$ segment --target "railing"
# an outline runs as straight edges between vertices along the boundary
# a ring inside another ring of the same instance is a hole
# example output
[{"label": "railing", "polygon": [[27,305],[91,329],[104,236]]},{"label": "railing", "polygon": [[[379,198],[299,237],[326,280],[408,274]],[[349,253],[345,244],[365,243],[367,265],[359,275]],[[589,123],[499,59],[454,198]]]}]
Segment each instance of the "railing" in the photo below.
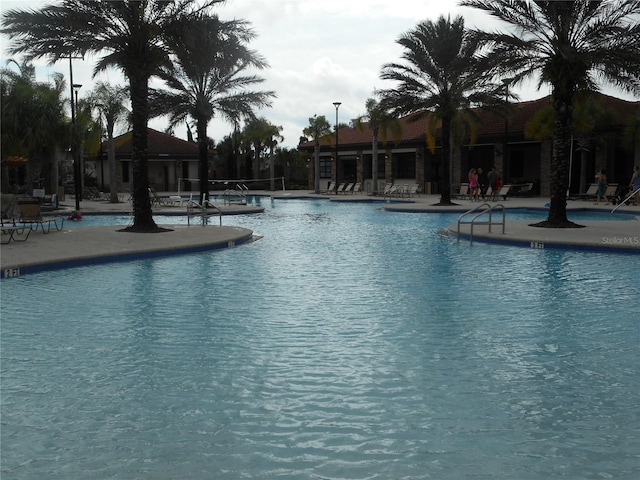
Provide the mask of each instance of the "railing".
[{"label": "railing", "polygon": [[[460,227],[462,223],[470,224],[470,244],[473,244],[473,239],[474,225],[488,225],[488,230],[491,234],[491,229],[492,225],[502,225],[502,233],[505,234],[506,214],[505,206],[501,204],[491,205],[487,203],[483,203],[468,211],[459,216],[457,224],[457,240],[459,243],[460,237]],[[502,221],[493,221],[493,211],[497,209],[502,209]],[[477,221],[477,219],[488,213],[488,221]],[[464,222],[463,219],[467,216],[472,214],[477,213],[468,221]]]},{"label": "railing", "polygon": [[219,223],[222,227],[222,213],[221,209],[212,202],[203,196],[202,203],[199,203],[191,199],[187,202],[187,215],[188,225],[190,225],[192,217],[202,217],[202,226],[208,225],[209,214],[208,207],[212,208],[216,211],[219,218]]},{"label": "railing", "polygon": [[230,205],[233,203],[237,204],[246,205],[247,201],[246,196],[249,189],[244,183],[238,183],[235,185],[235,189],[226,189],[223,193],[224,205]]}]

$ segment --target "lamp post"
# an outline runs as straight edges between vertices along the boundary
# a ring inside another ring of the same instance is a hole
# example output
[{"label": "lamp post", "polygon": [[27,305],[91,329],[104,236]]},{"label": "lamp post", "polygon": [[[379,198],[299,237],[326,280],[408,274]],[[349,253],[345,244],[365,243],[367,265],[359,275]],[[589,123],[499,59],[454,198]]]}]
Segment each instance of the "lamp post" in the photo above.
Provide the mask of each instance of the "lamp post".
[{"label": "lamp post", "polygon": [[[502,174],[503,182],[506,182],[506,178],[508,171],[508,131],[509,127],[508,122],[508,113],[506,107],[505,109],[505,125],[504,138],[503,157]],[[509,100],[509,87],[510,79],[503,79],[502,81],[505,87],[505,107],[508,106]]]},{"label": "lamp post", "polygon": [[76,211],[80,211],[80,201],[82,193],[81,188],[81,184],[80,168],[77,149],[78,149],[77,140],[76,115],[77,92],[82,85],[74,84],[73,79],[72,59],[77,58],[84,58],[70,55],[69,58],[70,80],[70,94],[72,127],[71,138],[71,144],[73,164],[74,174],[74,184],[75,206]]},{"label": "lamp post", "polygon": [[335,153],[335,159],[336,179],[335,177],[336,185],[336,189],[337,189],[339,181],[338,157],[338,111],[339,107],[341,104],[341,102],[332,102],[335,107],[336,111],[335,134],[336,138]]}]

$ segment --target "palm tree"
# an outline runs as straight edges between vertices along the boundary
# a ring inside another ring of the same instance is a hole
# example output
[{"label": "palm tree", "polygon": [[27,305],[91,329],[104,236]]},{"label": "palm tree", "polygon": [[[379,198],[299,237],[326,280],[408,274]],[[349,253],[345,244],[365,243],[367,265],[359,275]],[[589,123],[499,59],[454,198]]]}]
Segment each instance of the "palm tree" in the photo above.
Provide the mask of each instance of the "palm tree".
[{"label": "palm tree", "polygon": [[54,74],[54,84],[36,82],[35,69],[27,60],[20,64],[11,59],[8,63],[18,66],[18,73],[6,68],[0,72],[2,87],[2,115],[1,119],[2,129],[2,157],[12,155],[26,157],[27,163],[26,190],[30,193],[34,187],[33,183],[41,178],[44,167],[52,163],[53,168],[45,176],[51,179],[52,192],[57,193],[58,179],[56,153],[64,147],[69,139],[68,124],[64,114],[64,102],[61,97],[65,86],[62,74]]},{"label": "palm tree", "polygon": [[597,90],[596,80],[605,80],[626,91],[640,93],[640,23],[636,20],[640,12],[640,3],[636,0],[590,0],[522,2],[498,0],[463,0],[460,4],[484,10],[512,27],[513,31],[477,32],[478,38],[492,49],[492,54],[500,61],[505,76],[511,77],[513,83],[521,82],[535,74],[539,75],[539,82],[552,85],[553,125],[553,147],[550,171],[550,206],[547,220],[537,225],[551,227],[570,227],[577,226],[566,218],[566,195],[569,177],[569,163],[571,147],[571,122],[575,95],[578,90]]},{"label": "palm tree", "polygon": [[380,135],[383,142],[387,142],[387,132],[390,131],[397,144],[399,142],[401,133],[401,125],[399,121],[395,116],[391,115],[383,103],[377,101],[373,98],[369,98],[365,103],[365,107],[367,112],[365,116],[358,117],[355,121],[355,125],[360,131],[364,130],[365,122],[372,133],[372,192],[375,196],[377,192],[378,166],[378,144]]},{"label": "palm tree", "polygon": [[[320,140],[328,137],[331,133],[331,126],[330,124],[324,115],[318,117],[315,115],[309,118],[309,125],[303,129],[303,135],[308,138],[310,137],[314,142],[314,189],[317,194],[320,190],[320,162],[319,158],[320,146]],[[301,138],[301,144],[303,139]]]},{"label": "palm tree", "polygon": [[160,73],[170,90],[153,92],[153,104],[159,109],[156,113],[163,114],[170,111],[170,125],[174,126],[190,118],[195,121],[199,148],[199,170],[200,198],[208,197],[208,162],[209,140],[207,136],[208,124],[216,114],[232,123],[236,123],[241,119],[254,118],[253,107],[270,107],[270,99],[276,95],[271,91],[249,91],[250,87],[265,80],[257,76],[244,73],[249,68],[263,69],[267,67],[266,61],[254,51],[248,49],[246,43],[255,36],[245,21],[220,21],[217,16],[208,17],[201,15],[175,25],[167,31],[168,44],[174,53],[171,64],[162,68]]},{"label": "palm tree", "polygon": [[[482,105],[497,105],[503,101],[503,87],[492,81],[494,70],[479,54],[479,45],[464,27],[464,19],[459,16],[452,20],[441,15],[437,21],[425,21],[418,24],[415,29],[403,34],[397,42],[406,50],[402,56],[404,63],[389,63],[382,66],[381,79],[399,82],[395,89],[379,91],[383,103],[390,106],[395,114],[414,114],[409,121],[415,121],[428,117],[427,139],[432,138],[439,121],[441,126],[442,172],[439,183],[441,194],[439,205],[451,205],[451,194],[450,177],[452,125],[456,124],[456,118],[474,119],[472,108]],[[435,151],[435,141],[429,141],[430,150]]]},{"label": "palm tree", "polygon": [[88,98],[90,105],[97,110],[101,120],[103,120],[106,126],[107,139],[108,145],[109,181],[110,189],[110,203],[119,203],[118,196],[119,188],[116,159],[115,153],[114,134],[115,125],[128,116],[129,110],[126,108],[125,103],[128,97],[128,91],[126,87],[111,85],[105,82],[98,82]]},{"label": "palm tree", "polygon": [[169,59],[169,50],[166,43],[165,28],[197,13],[204,12],[223,0],[123,0],[119,1],[63,0],[59,4],[47,6],[37,11],[8,10],[4,15],[2,32],[9,35],[13,42],[9,50],[15,54],[25,54],[27,59],[46,57],[52,62],[78,55],[90,54],[101,55],[94,70],[95,74],[113,66],[122,71],[129,82],[132,110],[132,129],[133,203],[134,223],[124,231],[143,232],[153,232],[162,231],[153,220],[148,188],[147,134],[149,81]]},{"label": "palm tree", "polygon": [[260,157],[266,147],[273,147],[274,137],[279,137],[282,128],[274,125],[264,118],[260,117],[249,121],[245,126],[243,133],[244,141],[252,146],[254,154],[253,171],[253,178],[258,180],[260,171]]}]

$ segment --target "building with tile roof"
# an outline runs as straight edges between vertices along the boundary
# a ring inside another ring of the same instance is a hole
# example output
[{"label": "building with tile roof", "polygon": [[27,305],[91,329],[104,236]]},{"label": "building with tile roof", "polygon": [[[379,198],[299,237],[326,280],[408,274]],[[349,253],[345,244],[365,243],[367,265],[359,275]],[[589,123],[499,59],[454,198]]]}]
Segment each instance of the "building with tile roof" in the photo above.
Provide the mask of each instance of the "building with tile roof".
[{"label": "building with tile roof", "polygon": [[[198,147],[197,143],[186,141],[162,132],[148,128],[148,145],[147,149],[149,181],[150,187],[160,191],[197,190],[199,185],[191,179],[198,179]],[[132,174],[132,131],[114,138],[116,158],[121,191],[131,190]],[[92,168],[97,179],[99,188],[103,189],[109,185],[109,164],[107,156],[108,148],[106,140],[102,145],[99,153],[95,160],[85,162]]]},{"label": "building with tile roof", "polygon": [[[533,183],[535,194],[549,195],[549,172],[551,156],[551,139],[540,140],[528,137],[525,132],[528,124],[541,110],[551,107],[551,96],[536,100],[517,103],[506,117],[481,109],[475,111],[480,120],[474,145],[467,143],[455,150],[451,167],[452,193],[462,183],[467,182],[468,169],[481,168],[488,173],[494,165],[503,177],[503,183],[516,184]],[[594,101],[610,114],[610,120],[603,130],[580,151],[581,142],[574,141],[574,154],[571,173],[571,192],[577,193],[584,188],[584,183],[591,183],[596,169],[606,168],[610,184],[628,181],[634,165],[640,163],[640,138],[632,145],[625,145],[622,139],[625,127],[632,124],[634,118],[640,118],[640,102],[631,102],[603,94],[596,94]],[[439,177],[441,149],[438,142],[433,153],[427,148],[426,137],[427,118],[416,120],[413,114],[400,119],[402,130],[400,141],[396,144],[390,139],[386,142],[378,141],[378,191],[382,191],[386,183],[411,184],[418,183],[424,192],[436,193]],[[372,132],[365,123],[363,129],[347,127],[338,129],[338,163],[334,162],[335,152],[335,138],[321,140],[320,151],[320,176],[321,190],[326,189],[329,181],[346,182],[361,182],[367,192],[372,192]],[[314,142],[310,141],[299,144],[298,149],[309,154],[309,189],[314,186]],[[435,137],[439,143],[439,130]]]}]

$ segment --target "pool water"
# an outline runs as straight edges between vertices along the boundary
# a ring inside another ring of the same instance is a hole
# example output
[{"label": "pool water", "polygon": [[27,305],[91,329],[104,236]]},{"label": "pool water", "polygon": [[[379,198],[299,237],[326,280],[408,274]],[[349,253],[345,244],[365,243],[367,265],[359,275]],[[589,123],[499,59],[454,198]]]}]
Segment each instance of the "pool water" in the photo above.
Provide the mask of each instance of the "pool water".
[{"label": "pool water", "polygon": [[266,203],[266,214],[226,217],[224,223],[250,228],[264,238],[249,245],[223,251],[46,272],[1,282],[2,339],[1,441],[2,478],[37,479],[299,478],[306,479],[637,478],[640,473],[638,341],[638,267],[628,256],[457,243],[438,236],[437,230],[457,220],[457,215],[382,212],[375,205],[289,200]]}]

